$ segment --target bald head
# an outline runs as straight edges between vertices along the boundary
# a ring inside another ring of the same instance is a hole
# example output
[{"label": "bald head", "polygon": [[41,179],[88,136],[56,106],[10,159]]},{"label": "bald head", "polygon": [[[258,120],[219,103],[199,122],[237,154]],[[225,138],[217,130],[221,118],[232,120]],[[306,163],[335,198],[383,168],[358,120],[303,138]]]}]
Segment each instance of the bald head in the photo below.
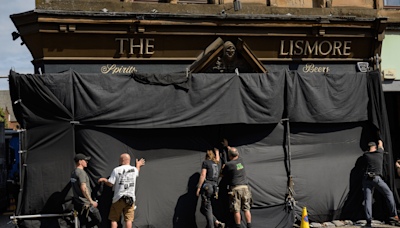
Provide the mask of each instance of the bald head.
[{"label": "bald head", "polygon": [[233,147],[229,147],[228,150],[228,155],[232,157],[233,158],[237,157],[239,155],[237,149]]},{"label": "bald head", "polygon": [[130,165],[131,158],[129,154],[127,153],[125,153],[120,156],[120,160],[119,160],[121,165]]}]

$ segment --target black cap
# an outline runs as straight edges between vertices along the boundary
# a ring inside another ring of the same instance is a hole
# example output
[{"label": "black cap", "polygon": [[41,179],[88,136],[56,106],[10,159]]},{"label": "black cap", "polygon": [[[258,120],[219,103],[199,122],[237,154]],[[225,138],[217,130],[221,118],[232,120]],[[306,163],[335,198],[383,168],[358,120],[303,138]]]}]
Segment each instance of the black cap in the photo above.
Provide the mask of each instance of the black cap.
[{"label": "black cap", "polygon": [[374,142],[369,142],[368,145],[369,147],[376,146],[376,143]]},{"label": "black cap", "polygon": [[85,160],[87,161],[91,159],[91,157],[89,156],[87,156],[83,154],[80,153],[78,154],[74,157],[75,162],[78,162],[80,160]]}]

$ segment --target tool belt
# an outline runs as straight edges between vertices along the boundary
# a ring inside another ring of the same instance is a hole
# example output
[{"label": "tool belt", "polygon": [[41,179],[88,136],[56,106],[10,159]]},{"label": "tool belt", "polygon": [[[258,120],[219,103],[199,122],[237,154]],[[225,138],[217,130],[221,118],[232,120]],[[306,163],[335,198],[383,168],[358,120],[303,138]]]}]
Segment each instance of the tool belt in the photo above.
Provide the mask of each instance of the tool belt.
[{"label": "tool belt", "polygon": [[121,199],[125,201],[125,203],[129,205],[130,206],[131,206],[135,203],[132,197],[124,195],[124,196],[121,197]]},{"label": "tool belt", "polygon": [[377,176],[380,176],[375,174],[376,173],[370,172],[366,172],[365,177],[365,179],[372,180]]},{"label": "tool belt", "polygon": [[81,216],[86,210],[86,219],[88,216],[89,212],[91,208],[91,205],[86,204],[82,206],[81,213],[80,212]]},{"label": "tool belt", "polygon": [[217,199],[218,199],[218,196],[219,188],[217,184],[217,183],[210,181],[205,180],[202,186],[201,190],[201,194],[209,198],[213,197]]}]

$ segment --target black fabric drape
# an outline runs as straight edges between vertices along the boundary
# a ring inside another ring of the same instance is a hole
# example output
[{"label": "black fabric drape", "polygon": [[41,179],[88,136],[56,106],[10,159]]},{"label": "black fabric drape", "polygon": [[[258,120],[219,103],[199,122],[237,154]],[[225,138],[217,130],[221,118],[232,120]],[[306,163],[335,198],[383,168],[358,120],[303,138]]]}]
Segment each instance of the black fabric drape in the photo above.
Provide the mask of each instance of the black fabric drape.
[{"label": "black fabric drape", "polygon": [[[395,161],[393,155],[392,144],[391,140],[390,131],[389,121],[386,109],[386,105],[383,91],[381,81],[381,75],[379,71],[374,71],[368,73],[368,87],[370,100],[369,105],[369,118],[378,130],[376,137],[377,139],[381,139],[384,143],[385,152],[388,154],[384,156],[383,177],[384,180],[393,191],[394,196],[397,202],[397,205],[399,205],[400,200],[394,181],[396,173],[394,167]],[[373,212],[378,214],[380,218],[384,219],[388,222],[388,210],[384,201],[384,197],[380,194],[377,194],[378,198],[376,206],[374,204]],[[385,210],[380,209],[384,208]]]},{"label": "black fabric drape", "polygon": [[79,120],[83,124],[108,126],[126,128],[171,128],[236,123],[275,123],[280,120],[283,110],[283,91],[284,72],[277,73],[252,75],[246,74],[238,77],[234,74],[225,74],[217,76],[208,74],[198,74],[189,78],[191,86],[188,92],[174,88],[174,86],[149,85],[136,82],[128,75],[107,75],[89,74],[81,75],[75,72],[73,73],[74,91],[75,120]]},{"label": "black fabric drape", "polygon": [[288,117],[291,122],[324,123],[356,122],[368,120],[368,111],[367,107],[368,103],[367,80],[365,74],[361,73],[351,74],[330,74],[318,73],[310,74],[293,71],[287,73],[287,91],[288,97],[287,101]]},{"label": "black fabric drape", "polygon": [[153,74],[137,73],[133,73],[133,76],[136,81],[146,84],[157,85],[173,85],[177,87],[185,90],[189,90],[190,88],[189,84],[188,83],[190,82],[189,77],[190,75],[180,72],[181,73],[167,74]]},{"label": "black fabric drape", "polygon": [[[298,206],[296,210],[297,215],[301,214],[301,207],[306,206],[311,220],[321,222],[340,217],[353,219],[360,215],[349,212],[360,209],[359,166],[359,159],[367,142],[376,135],[376,128],[371,123],[381,130],[381,136],[386,146],[390,143],[386,116],[382,91],[371,89],[380,85],[378,73],[362,74],[302,74],[285,70],[264,74],[193,74],[184,82],[188,89],[184,90],[175,87],[174,80],[146,84],[137,81],[129,75],[80,74],[71,70],[58,74],[32,75],[10,74],[10,91],[13,102],[22,100],[13,105],[18,120],[27,131],[27,154],[23,191],[19,214],[29,214],[70,211],[69,174],[74,166],[72,159],[75,153],[81,152],[93,157],[87,170],[103,219],[107,218],[112,193],[110,188],[96,184],[99,177],[108,177],[117,164],[120,153],[127,152],[134,158],[144,157],[147,162],[140,174],[137,192],[138,198],[135,225],[139,227],[200,227],[205,225],[204,217],[198,212],[200,204],[194,193],[205,151],[219,146],[222,139],[227,138],[232,146],[237,147],[246,164],[247,174],[254,198],[253,227],[290,227],[294,211],[287,211],[283,205],[287,191],[287,157],[284,143],[285,131],[280,121],[287,112],[291,126],[292,173]],[[228,213],[226,192],[222,190],[215,210],[218,218],[232,226],[232,214]],[[34,219],[22,221],[21,227],[37,227],[46,223],[50,226],[68,227],[67,221]],[[389,160],[385,164],[386,176],[393,175],[393,163]],[[101,227],[108,227],[110,222],[104,219]],[[386,147],[391,160],[391,147]],[[224,179],[220,187],[224,190]]]}]

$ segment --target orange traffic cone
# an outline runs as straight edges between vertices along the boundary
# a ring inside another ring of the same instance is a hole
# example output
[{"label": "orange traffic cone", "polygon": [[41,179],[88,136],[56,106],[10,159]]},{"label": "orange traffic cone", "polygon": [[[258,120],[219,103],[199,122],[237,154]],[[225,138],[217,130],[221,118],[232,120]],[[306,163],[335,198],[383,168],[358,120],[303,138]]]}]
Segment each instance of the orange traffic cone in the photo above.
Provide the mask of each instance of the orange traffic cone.
[{"label": "orange traffic cone", "polygon": [[303,207],[303,211],[302,216],[301,224],[300,228],[310,228],[309,223],[308,215],[307,212],[306,207]]}]

